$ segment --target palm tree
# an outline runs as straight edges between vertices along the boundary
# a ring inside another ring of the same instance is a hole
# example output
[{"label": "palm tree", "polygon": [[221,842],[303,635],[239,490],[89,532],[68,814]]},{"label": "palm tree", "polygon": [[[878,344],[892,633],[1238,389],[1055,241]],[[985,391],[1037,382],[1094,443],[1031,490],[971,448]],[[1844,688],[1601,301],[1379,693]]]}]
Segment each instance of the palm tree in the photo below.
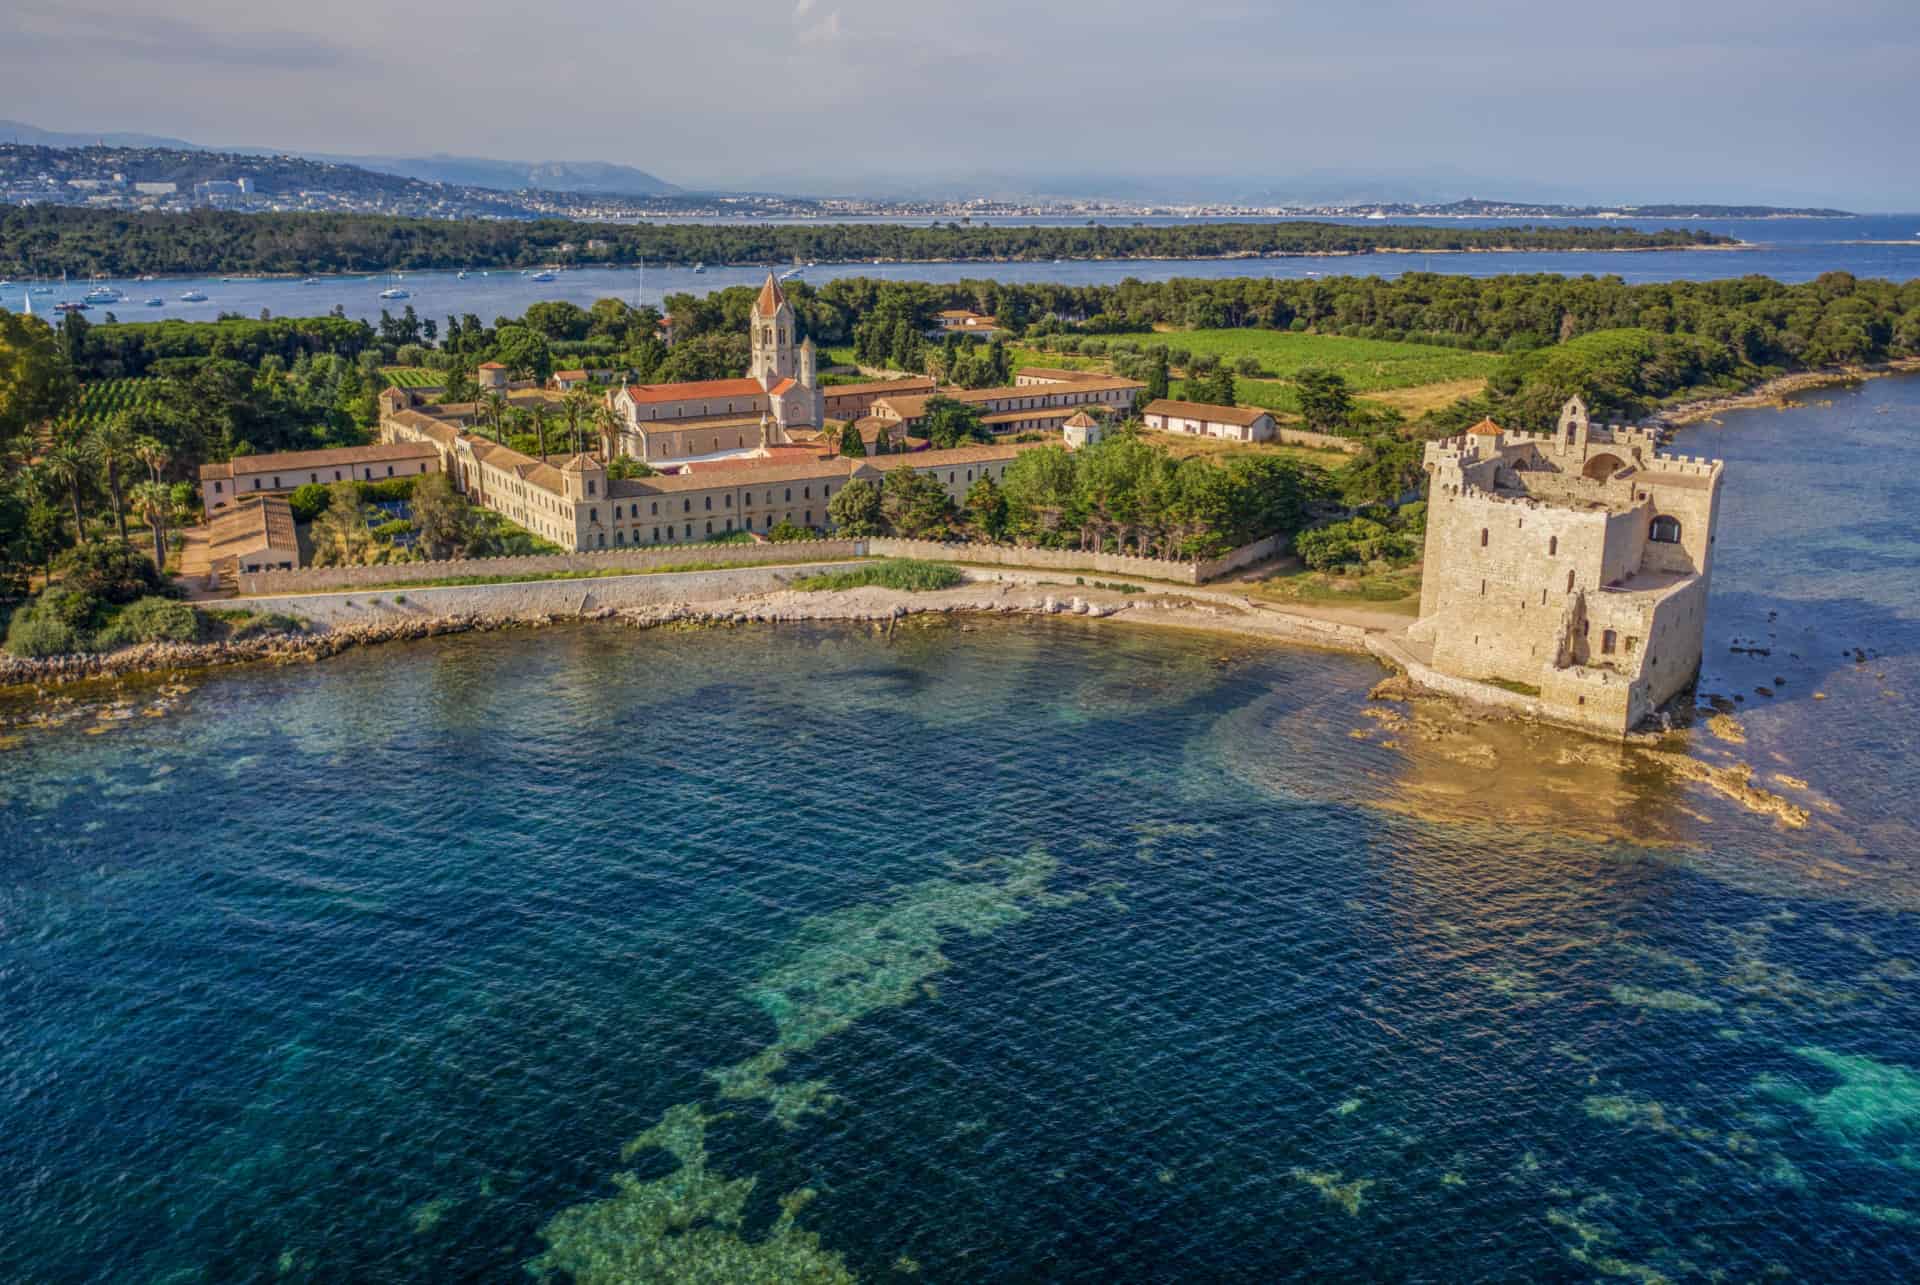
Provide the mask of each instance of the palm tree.
[{"label": "palm tree", "polygon": [[130,490],[129,496],[135,511],[152,530],[155,566],[164,573],[166,560],[166,539],[168,526],[172,519],[174,507],[171,489],[163,483],[150,480],[135,484]]},{"label": "palm tree", "polygon": [[502,434],[502,420],[508,407],[507,399],[496,391],[488,391],[481,396],[480,405],[483,417],[490,423],[496,444],[504,444]]},{"label": "palm tree", "polygon": [[156,438],[146,435],[136,437],[134,444],[134,454],[148,469],[151,481],[158,483],[162,481],[162,475],[171,462],[171,455],[167,447]]},{"label": "palm tree", "polygon": [[593,411],[593,421],[603,443],[603,463],[611,463],[617,454],[617,447],[621,433],[625,427],[625,421],[613,404],[610,397],[600,401]]},{"label": "palm tree", "polygon": [[581,452],[581,423],[593,415],[595,399],[594,395],[586,389],[577,387],[567,391],[561,400],[561,416],[567,426],[570,450],[574,455]]},{"label": "palm tree", "polygon": [[135,457],[135,437],[124,414],[117,414],[93,425],[86,439],[87,451],[103,465],[121,541],[125,543],[128,539],[124,498],[120,480],[120,467]]},{"label": "palm tree", "polygon": [[544,463],[547,455],[547,435],[550,413],[544,404],[540,404],[529,408],[528,415],[538,440],[538,458]]},{"label": "palm tree", "polygon": [[84,544],[86,540],[81,503],[81,488],[90,471],[87,454],[72,440],[62,440],[56,442],[43,456],[42,463],[49,477],[56,483],[68,489],[71,501],[77,542]]}]

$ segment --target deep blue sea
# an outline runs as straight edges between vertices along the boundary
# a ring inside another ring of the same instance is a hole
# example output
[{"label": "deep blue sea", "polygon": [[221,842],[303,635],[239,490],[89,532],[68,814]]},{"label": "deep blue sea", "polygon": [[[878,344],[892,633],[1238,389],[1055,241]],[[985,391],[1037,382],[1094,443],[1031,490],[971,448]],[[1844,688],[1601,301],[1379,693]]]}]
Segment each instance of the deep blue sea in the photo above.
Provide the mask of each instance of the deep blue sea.
[{"label": "deep blue sea", "polygon": [[[1616,275],[1636,283],[1764,275],[1786,282],[1807,281],[1831,270],[1902,281],[1920,277],[1920,214],[1882,214],[1839,219],[1544,221],[1547,228],[1567,225],[1700,228],[1737,237],[1752,247],[1735,251],[1566,252],[1463,254],[1383,254],[1338,258],[1302,256],[1257,259],[1068,261],[1055,263],[820,264],[804,270],[805,279],[816,284],[847,275],[899,281],[951,282],[970,279],[1100,286],[1136,279],[1374,275],[1390,278],[1411,271],[1487,276],[1515,273]],[[97,306],[87,315],[99,322],[110,312],[123,322],[174,318],[209,320],[226,311],[254,317],[263,309],[280,316],[320,315],[339,305],[348,316],[376,321],[381,311],[413,306],[420,315],[440,320],[449,315],[518,316],[534,302],[565,299],[585,307],[604,296],[657,305],[671,292],[701,293],[763,281],[765,266],[713,266],[700,274],[687,267],[601,268],[563,272],[552,282],[537,282],[517,271],[472,272],[464,279],[451,272],[313,278],[312,285],[293,279],[170,278],[156,282],[113,281],[128,297],[126,303]],[[33,298],[35,311],[45,313],[62,298],[78,299],[88,286],[78,281]],[[1518,220],[1389,220],[1415,226],[1512,226]],[[19,282],[0,288],[0,306],[18,311],[27,299]],[[1102,219],[1107,226],[1178,224],[1187,219]],[[1059,224],[1072,219],[999,219],[1006,225]],[[394,286],[410,292],[406,300],[382,300],[379,293]],[[202,302],[182,301],[189,289],[207,296]],[[1365,220],[1320,220],[1378,226]]]},{"label": "deep blue sea", "polygon": [[1734,703],[1746,740],[1688,732],[1692,762],[1737,765],[1810,816],[1792,830],[1642,756],[1530,728],[1367,716],[1376,666],[1352,657],[1086,622],[941,623],[882,637],[853,627],[645,633],[602,624],[384,646],[318,664],[207,673],[170,714],[22,729],[0,756],[0,1280],[29,1282],[860,1280],[1911,1280],[1920,1274],[1920,569],[1920,381],[1881,380],[1685,432],[1679,449],[1729,460],[1704,689]]}]

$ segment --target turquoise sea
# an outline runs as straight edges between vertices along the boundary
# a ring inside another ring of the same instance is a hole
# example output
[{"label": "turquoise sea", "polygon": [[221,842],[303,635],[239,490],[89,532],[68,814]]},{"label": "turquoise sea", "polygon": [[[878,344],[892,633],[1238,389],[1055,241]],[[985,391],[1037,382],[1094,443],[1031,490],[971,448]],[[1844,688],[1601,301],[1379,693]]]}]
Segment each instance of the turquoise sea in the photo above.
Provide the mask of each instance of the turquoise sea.
[{"label": "turquoise sea", "polygon": [[0,756],[0,1280],[30,1282],[860,1280],[1911,1280],[1920,1274],[1920,737],[1920,381],[1882,380],[1685,432],[1678,449],[1730,461],[1704,686],[1734,709],[1740,741],[1692,728],[1687,761],[1749,781],[1806,814],[1793,829],[1651,758],[1535,731],[1366,702],[1378,668],[1359,658],[1085,622],[942,623],[881,636],[848,627],[651,633],[594,625],[386,646],[315,665],[210,673],[166,716],[25,729]]}]

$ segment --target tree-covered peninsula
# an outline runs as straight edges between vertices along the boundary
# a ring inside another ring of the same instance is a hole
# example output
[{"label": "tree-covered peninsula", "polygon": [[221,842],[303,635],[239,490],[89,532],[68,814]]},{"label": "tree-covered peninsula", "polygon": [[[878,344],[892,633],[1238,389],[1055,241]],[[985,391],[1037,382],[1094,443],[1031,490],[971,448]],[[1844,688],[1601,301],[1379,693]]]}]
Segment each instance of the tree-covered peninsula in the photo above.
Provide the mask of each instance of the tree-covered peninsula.
[{"label": "tree-covered peninsula", "polygon": [[1387,252],[1594,251],[1703,248],[1736,244],[1731,238],[1686,228],[1646,232],[1627,227],[1554,227],[1360,226],[1315,222],[1050,227],[875,224],[741,225],[415,219],[355,214],[191,212],[183,215],[30,205],[0,212],[0,275],[90,275],[366,272],[585,263],[781,263],[795,261],[970,261],[1227,258],[1301,254],[1354,255]]}]

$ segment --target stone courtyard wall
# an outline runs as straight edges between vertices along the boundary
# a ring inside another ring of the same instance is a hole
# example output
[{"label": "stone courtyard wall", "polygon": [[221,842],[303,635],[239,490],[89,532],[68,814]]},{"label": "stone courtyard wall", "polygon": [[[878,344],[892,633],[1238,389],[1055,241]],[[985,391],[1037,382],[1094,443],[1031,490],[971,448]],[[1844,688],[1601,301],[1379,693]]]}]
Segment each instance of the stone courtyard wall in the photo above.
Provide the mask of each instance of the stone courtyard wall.
[{"label": "stone courtyard wall", "polygon": [[841,539],[762,544],[685,544],[544,555],[534,555],[244,573],[237,578],[241,597],[322,592],[470,576],[512,576],[530,579],[579,572],[651,571],[659,568],[704,563],[751,564],[811,562],[862,556],[866,541]]}]

